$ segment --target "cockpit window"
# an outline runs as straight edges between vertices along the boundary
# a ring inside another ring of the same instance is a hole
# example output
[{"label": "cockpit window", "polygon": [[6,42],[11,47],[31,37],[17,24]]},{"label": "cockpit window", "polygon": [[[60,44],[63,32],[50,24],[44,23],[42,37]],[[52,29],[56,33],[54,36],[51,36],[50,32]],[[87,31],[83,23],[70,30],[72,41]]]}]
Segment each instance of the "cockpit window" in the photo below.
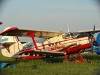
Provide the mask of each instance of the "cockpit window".
[{"label": "cockpit window", "polygon": [[64,35],[63,33],[63,38],[70,38],[68,37],[72,38],[76,38],[78,34],[72,33],[65,33]]}]

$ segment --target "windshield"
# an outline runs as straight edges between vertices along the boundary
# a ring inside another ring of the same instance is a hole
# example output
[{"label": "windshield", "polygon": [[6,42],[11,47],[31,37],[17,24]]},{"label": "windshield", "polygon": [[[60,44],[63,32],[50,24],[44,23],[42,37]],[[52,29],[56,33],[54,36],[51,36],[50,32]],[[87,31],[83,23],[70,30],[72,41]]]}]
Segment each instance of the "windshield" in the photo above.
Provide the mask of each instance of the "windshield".
[{"label": "windshield", "polygon": [[65,33],[64,35],[63,33],[63,38],[75,38],[79,35],[78,34],[74,33]]}]

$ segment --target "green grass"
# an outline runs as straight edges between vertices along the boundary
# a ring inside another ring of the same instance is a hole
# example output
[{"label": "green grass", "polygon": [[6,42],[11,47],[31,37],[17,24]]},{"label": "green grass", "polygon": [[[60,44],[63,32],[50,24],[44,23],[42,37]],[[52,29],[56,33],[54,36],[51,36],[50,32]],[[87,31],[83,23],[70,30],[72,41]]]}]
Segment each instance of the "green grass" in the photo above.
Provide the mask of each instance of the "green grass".
[{"label": "green grass", "polygon": [[2,70],[1,69],[1,73],[0,75],[97,75],[97,73],[99,73],[98,75],[100,74],[99,72],[100,68],[99,69],[100,65],[100,61],[99,63],[100,59],[99,61],[100,57],[99,59],[100,56],[88,57],[90,56],[84,56],[87,57],[88,60],[93,62],[94,63],[86,62],[83,64],[76,64],[72,62],[65,61],[61,63],[47,63],[42,60],[37,60],[33,61],[35,60],[29,61],[20,61],[20,62],[16,64],[16,68],[13,68],[9,67]]}]

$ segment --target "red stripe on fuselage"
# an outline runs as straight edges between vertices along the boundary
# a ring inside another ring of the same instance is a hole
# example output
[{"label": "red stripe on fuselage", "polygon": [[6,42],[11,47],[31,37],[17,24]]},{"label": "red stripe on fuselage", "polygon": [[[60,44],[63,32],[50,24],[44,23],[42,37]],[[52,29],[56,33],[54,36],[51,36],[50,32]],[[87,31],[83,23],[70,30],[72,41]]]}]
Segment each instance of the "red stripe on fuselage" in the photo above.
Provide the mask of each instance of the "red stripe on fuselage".
[{"label": "red stripe on fuselage", "polygon": [[64,49],[67,54],[73,54],[78,53],[82,50],[83,50],[87,49],[91,47],[91,44],[89,42],[88,44],[78,45],[65,48]]}]

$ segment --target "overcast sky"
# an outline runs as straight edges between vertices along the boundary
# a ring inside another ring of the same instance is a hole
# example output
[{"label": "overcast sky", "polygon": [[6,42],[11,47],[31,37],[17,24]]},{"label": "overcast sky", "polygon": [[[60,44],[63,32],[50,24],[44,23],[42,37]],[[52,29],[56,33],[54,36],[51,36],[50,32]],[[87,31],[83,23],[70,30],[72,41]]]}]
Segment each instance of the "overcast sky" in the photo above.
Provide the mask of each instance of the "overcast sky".
[{"label": "overcast sky", "polygon": [[76,31],[80,31],[91,30],[93,27],[93,25],[96,25],[96,28],[99,29],[100,29],[100,13],[96,4],[93,0],[10,0],[3,4],[3,9],[1,13],[0,14],[0,21],[2,21],[4,26],[0,26],[1,30],[5,27],[10,26],[16,26],[20,28],[27,29],[41,30],[56,31],[62,31],[67,32],[67,25],[69,25],[70,29],[71,32]]}]

